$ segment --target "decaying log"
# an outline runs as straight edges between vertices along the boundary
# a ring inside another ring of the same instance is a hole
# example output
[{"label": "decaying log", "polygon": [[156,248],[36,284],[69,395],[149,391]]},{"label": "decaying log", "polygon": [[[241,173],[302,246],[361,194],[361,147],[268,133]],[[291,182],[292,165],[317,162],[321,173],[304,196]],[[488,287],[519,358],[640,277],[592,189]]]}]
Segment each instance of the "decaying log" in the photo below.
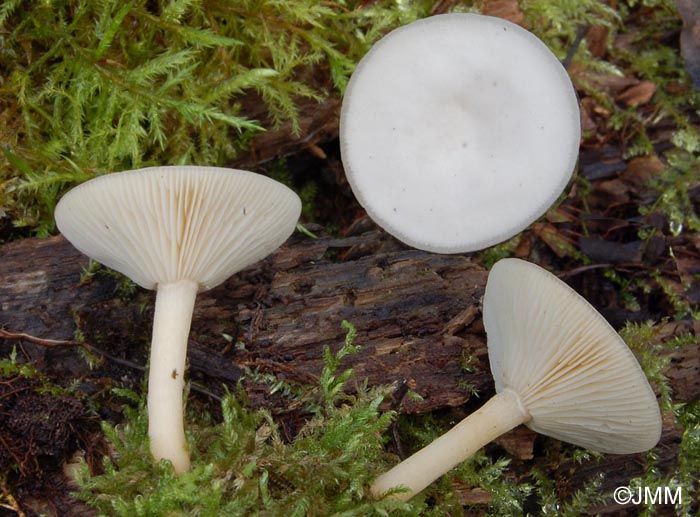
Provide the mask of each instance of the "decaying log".
[{"label": "decaying log", "polygon": [[[423,412],[464,403],[470,397],[466,385],[488,394],[493,388],[488,369],[485,340],[479,310],[487,273],[464,256],[437,255],[403,248],[380,232],[371,231],[355,237],[311,239],[297,234],[273,256],[249,268],[217,288],[198,297],[192,327],[189,359],[193,370],[226,383],[236,382],[243,366],[251,366],[293,381],[312,381],[322,368],[322,347],[338,348],[344,337],[341,320],[349,320],[358,330],[356,341],[363,350],[348,360],[359,378],[382,384],[410,380],[424,401],[405,400],[403,411]],[[154,294],[140,291],[135,299],[120,299],[116,277],[101,274],[81,282],[81,274],[88,265],[87,259],[60,236],[48,239],[27,239],[0,246],[0,325],[9,330],[51,339],[72,339],[78,329],[87,341],[115,354],[145,364]],[[667,353],[671,361],[666,373],[677,401],[700,400],[699,358],[697,348],[689,345]],[[26,349],[40,362],[50,360],[60,362],[46,367],[60,371],[61,353],[27,345]],[[675,322],[666,334],[684,331]],[[225,336],[232,336],[238,347],[228,346]]]},{"label": "decaying log", "polygon": [[[381,246],[397,248],[396,243],[372,231],[362,236],[343,239],[295,237],[271,258],[245,270],[221,286],[198,297],[192,327],[189,358],[193,370],[227,383],[236,382],[244,365],[294,381],[311,382],[321,371],[323,346],[338,349],[345,335],[341,320],[349,320],[359,331],[355,342],[363,348],[347,362],[362,380],[365,376],[373,385],[410,379],[424,401],[405,400],[404,411],[415,412],[461,404],[469,398],[467,384],[481,391],[489,389],[492,382],[486,366],[486,348],[480,321],[476,316],[487,273],[465,257],[435,255],[413,250],[399,250],[359,256]],[[81,283],[81,271],[89,265],[87,260],[60,236],[45,240],[25,240],[4,246],[0,252],[0,324],[10,330],[53,339],[72,339],[78,329],[87,341],[116,355],[144,363],[148,344],[153,297],[152,293],[140,293],[140,299],[131,303],[117,296],[117,282],[113,276],[99,275]],[[60,353],[26,345],[37,360],[55,370],[60,369]],[[238,345],[221,354],[227,343],[224,336],[232,336]],[[332,255],[354,256],[353,260],[334,261]],[[469,374],[462,368],[465,359],[472,357]]]},{"label": "decaying log", "polygon": [[[470,411],[493,393],[480,308],[487,272],[464,255],[444,256],[406,249],[378,230],[344,238],[293,236],[276,254],[242,272],[210,292],[200,294],[196,303],[189,350],[189,377],[209,388],[237,383],[245,366],[294,382],[314,382],[322,368],[323,346],[338,350],[346,336],[340,322],[347,320],[357,328],[356,344],[362,345],[361,352],[346,359],[343,366],[354,368],[358,379],[368,378],[370,384],[385,384],[407,380],[423,400],[405,399],[400,411],[418,413],[465,404],[475,388],[482,396],[457,413]],[[103,273],[81,280],[81,272],[89,265],[87,260],[60,236],[44,240],[27,239],[0,246],[0,327],[49,339],[71,340],[78,330],[86,341],[108,353],[142,365],[146,363],[154,294],[140,290],[123,295],[118,276]],[[494,443],[524,465],[533,462],[553,477],[562,496],[570,493],[604,471],[606,486],[620,486],[644,470],[644,455],[606,456],[599,462],[563,463],[533,454],[542,439],[523,427]],[[686,346],[666,353],[670,360],[666,371],[677,402],[700,400],[699,358],[697,346]],[[49,348],[22,343],[22,352],[46,371],[79,377],[93,374],[71,349]],[[672,468],[678,464],[679,428],[669,418],[658,450],[661,468]],[[283,414],[285,401],[268,397],[262,387],[243,382],[254,405],[265,405]],[[667,325],[668,336],[688,330],[677,324]],[[0,351],[17,344],[0,340]],[[616,509],[612,504],[598,508],[602,513]]]}]

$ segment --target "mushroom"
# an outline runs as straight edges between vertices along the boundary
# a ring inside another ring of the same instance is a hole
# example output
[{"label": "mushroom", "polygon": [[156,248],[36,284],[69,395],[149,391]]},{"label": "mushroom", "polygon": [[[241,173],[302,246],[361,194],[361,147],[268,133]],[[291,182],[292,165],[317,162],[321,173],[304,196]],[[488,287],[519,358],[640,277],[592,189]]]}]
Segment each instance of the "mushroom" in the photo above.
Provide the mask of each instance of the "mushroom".
[{"label": "mushroom", "polygon": [[616,332],[594,308],[565,283],[536,265],[517,259],[505,259],[496,263],[489,274],[483,305],[483,319],[488,338],[488,354],[497,394],[478,410],[427,446],[376,479],[371,488],[373,495],[380,496],[391,489],[402,486],[409,490],[391,496],[406,501],[441,475],[456,466],[498,436],[523,423],[534,431],[596,451],[617,454],[626,454],[647,451],[658,442],[661,430],[661,417],[656,397],[633,354]]},{"label": "mushroom", "polygon": [[544,43],[528,31],[503,19],[473,14],[441,14],[417,21],[391,32],[374,45],[357,66],[346,89],[341,111],[340,136],[342,161],[353,192],[372,219],[392,235],[413,247],[439,253],[472,252],[509,239],[538,218],[555,202],[568,183],[577,160],[580,137],[580,116],[576,93],[564,68]]},{"label": "mushroom", "polygon": [[301,206],[298,196],[287,187],[271,179],[251,172],[211,167],[173,166],[147,168],[102,176],[81,184],[62,197],[55,210],[56,223],[62,234],[81,252],[109,267],[122,273],[144,288],[157,290],[150,359],[147,401],[151,452],[156,460],[169,459],[177,474],[190,469],[190,463],[183,423],[183,388],[187,344],[196,293],[215,287],[243,268],[265,257],[285,241],[294,230]]}]

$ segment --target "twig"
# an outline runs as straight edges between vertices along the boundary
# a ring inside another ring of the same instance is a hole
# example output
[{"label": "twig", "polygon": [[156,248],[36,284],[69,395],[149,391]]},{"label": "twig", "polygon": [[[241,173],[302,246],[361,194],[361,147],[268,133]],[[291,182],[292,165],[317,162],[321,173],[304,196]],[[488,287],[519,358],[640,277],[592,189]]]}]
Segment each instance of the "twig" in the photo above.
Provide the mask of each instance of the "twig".
[{"label": "twig", "polygon": [[0,507],[9,509],[17,514],[17,517],[26,517],[26,514],[21,508],[18,501],[16,499],[10,492],[6,490],[3,483],[2,490],[2,495],[7,502],[8,500],[8,504],[4,503],[0,503]]},{"label": "twig", "polygon": [[[19,458],[14,451],[10,446],[5,440],[1,434],[0,436],[0,443],[7,452],[11,455],[15,462],[20,468],[21,471],[24,472],[24,461]],[[7,496],[12,494],[6,493]],[[4,492],[4,485],[3,490]]]},{"label": "twig", "polygon": [[[394,411],[398,411],[409,389],[409,382],[405,377],[391,395],[391,409]],[[391,425],[391,433],[398,456],[403,460],[407,457],[407,455],[402,443],[398,429],[398,424],[397,420],[394,420]]]},{"label": "twig", "polygon": [[[114,356],[88,343],[74,340],[58,340],[42,338],[24,333],[13,333],[4,329],[0,329],[0,339],[4,339],[12,341],[23,341],[37,345],[47,347],[59,347],[64,346],[81,347],[91,352],[101,356],[113,362],[142,372],[146,372],[146,367],[140,364]],[[222,398],[206,389],[190,383],[190,389],[220,402]]]},{"label": "twig", "polygon": [[573,58],[579,47],[587,31],[588,27],[586,26],[580,26],[577,31],[576,37],[571,46],[566,56],[562,62],[563,67],[568,70]]},{"label": "twig", "polygon": [[223,399],[219,396],[208,390],[190,382],[190,390],[201,394],[209,397],[217,402],[221,402]]},{"label": "twig", "polygon": [[251,368],[266,369],[275,373],[275,370],[283,372],[288,375],[290,380],[294,380],[306,384],[315,385],[320,381],[320,377],[310,373],[300,371],[296,368],[290,365],[277,361],[259,358],[243,361],[242,366]]},{"label": "twig", "polygon": [[562,273],[557,275],[560,279],[568,278],[587,271],[596,269],[612,267],[614,265],[607,263],[601,263],[599,264],[595,264],[584,266],[579,267]]},{"label": "twig", "polygon": [[58,340],[41,338],[25,333],[15,333],[9,332],[0,328],[0,338],[15,341],[23,341],[45,347],[77,346],[104,357],[115,363],[141,371],[146,371],[145,367],[137,363],[116,357],[88,343],[74,340]]}]

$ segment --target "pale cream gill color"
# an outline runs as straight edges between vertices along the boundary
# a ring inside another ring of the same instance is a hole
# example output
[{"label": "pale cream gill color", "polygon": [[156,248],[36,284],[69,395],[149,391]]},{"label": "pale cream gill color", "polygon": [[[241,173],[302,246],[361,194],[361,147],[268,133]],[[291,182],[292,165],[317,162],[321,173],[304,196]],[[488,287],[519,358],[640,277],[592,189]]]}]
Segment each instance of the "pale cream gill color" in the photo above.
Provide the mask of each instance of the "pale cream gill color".
[{"label": "pale cream gill color", "polygon": [[189,166],[170,166],[149,168],[101,176],[76,187],[64,196],[56,207],[55,216],[58,228],[80,251],[107,266],[123,273],[144,288],[155,289],[157,285],[187,279],[197,282],[201,291],[216,286],[238,271],[271,253],[292,233],[301,209],[299,197],[285,186],[259,174],[231,169]]},{"label": "pale cream gill color", "polygon": [[148,396],[149,432],[151,451],[156,461],[169,460],[178,474],[190,469],[190,463],[184,429],[183,408],[183,392],[187,345],[195,299],[198,291],[214,287],[241,269],[273,252],[294,230],[301,206],[298,196],[285,186],[266,177],[245,171],[217,168],[184,166],[150,168],[102,176],[73,189],[60,200],[55,213],[58,228],[73,245],[88,256],[126,275],[143,287],[157,290],[149,370]]},{"label": "pale cream gill color", "polygon": [[405,486],[409,492],[393,494],[392,498],[406,500],[499,435],[522,423],[541,433],[597,451],[622,454],[648,450],[658,442],[661,430],[661,419],[657,401],[637,361],[625,343],[595,309],[564,283],[538,266],[516,259],[504,259],[495,264],[489,274],[483,305],[483,319],[487,334],[490,365],[498,393],[481,408],[438,439],[377,478],[370,489],[377,497],[394,487]]},{"label": "pale cream gill color", "polygon": [[505,259],[495,264],[489,275],[484,301],[484,323],[487,333],[490,365],[498,393],[506,389],[517,392],[532,418],[527,425],[537,432],[596,451],[621,454],[645,451],[654,446],[660,437],[661,421],[657,400],[634,355],[615,331],[593,307],[565,283],[536,265],[516,259]]}]

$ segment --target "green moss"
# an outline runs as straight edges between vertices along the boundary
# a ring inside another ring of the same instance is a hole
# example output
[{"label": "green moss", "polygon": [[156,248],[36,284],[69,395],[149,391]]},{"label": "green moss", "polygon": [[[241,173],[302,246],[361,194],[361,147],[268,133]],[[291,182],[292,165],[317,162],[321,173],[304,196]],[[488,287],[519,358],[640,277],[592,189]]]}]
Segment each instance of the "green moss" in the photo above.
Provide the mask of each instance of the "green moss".
[{"label": "green moss", "polygon": [[[700,413],[698,403],[687,404],[675,402],[668,381],[662,373],[670,361],[670,357],[661,357],[661,352],[669,352],[689,344],[696,344],[696,337],[690,332],[663,341],[658,337],[662,327],[649,322],[641,325],[628,324],[623,330],[622,335],[636,354],[645,373],[659,394],[661,410],[673,413],[678,422],[683,428],[680,446],[678,466],[670,471],[661,467],[657,452],[654,448],[646,454],[648,465],[644,475],[631,480],[629,487],[648,487],[652,492],[657,488],[675,490],[678,486],[682,491],[681,501],[676,507],[676,514],[685,516],[694,515],[697,510],[692,503],[697,500],[699,489],[697,474],[700,470]],[[659,505],[649,504],[641,509],[641,515],[654,515]]]},{"label": "green moss", "polygon": [[640,214],[645,215],[658,211],[664,213],[668,219],[668,226],[665,230],[673,236],[678,236],[683,230],[700,231],[700,217],[689,196],[689,190],[700,187],[700,176],[697,171],[700,166],[700,135],[696,129],[678,130],[673,139],[673,143],[678,147],[665,154],[667,166],[663,172],[650,180],[648,186],[659,194],[656,200],[649,205],[640,207]]},{"label": "green moss", "polygon": [[378,408],[387,391],[381,388],[369,389],[359,384],[356,394],[349,395],[342,389],[352,376],[351,370],[337,372],[341,358],[358,350],[352,343],[354,329],[346,324],[348,335],[346,342],[335,355],[327,349],[324,354],[325,365],[318,385],[297,394],[299,401],[309,410],[310,418],[291,443],[285,442],[273,417],[265,410],[253,410],[245,407],[243,393],[229,393],[222,401],[223,420],[214,426],[207,416],[188,424],[188,439],[192,453],[193,470],[176,477],[169,462],[152,465],[148,451],[147,416],[142,399],[121,391],[140,405],[125,410],[126,422],[120,426],[103,425],[105,436],[114,445],[116,459],[105,459],[104,474],[92,476],[84,464],[78,481],[82,488],[79,496],[105,515],[287,515],[332,514],[355,515],[386,514],[392,507],[410,511],[413,506],[389,501],[373,501],[367,497],[368,483],[383,466],[382,434],[391,422],[392,413],[381,413]]},{"label": "green moss", "polygon": [[[175,163],[226,164],[261,130],[287,121],[297,131],[299,101],[341,93],[356,62],[386,30],[427,15],[434,1],[320,2],[308,0],[223,1],[213,0],[144,1],[10,0],[0,6],[0,97],[0,209],[42,236],[52,231],[52,209],[58,197],[67,187],[101,173],[132,167]],[[291,443],[283,440],[276,420],[268,412],[248,409],[242,392],[229,393],[222,402],[223,421],[190,411],[188,427],[194,470],[176,479],[167,463],[153,466],[149,460],[145,409],[139,396],[120,427],[105,425],[104,432],[117,451],[114,460],[106,459],[104,474],[92,476],[83,468],[81,496],[104,514],[299,515],[309,514],[378,515],[460,515],[478,508],[463,509],[452,483],[456,480],[491,492],[493,501],[477,509],[496,515],[518,515],[532,510],[561,515],[580,515],[607,498],[597,478],[563,502],[553,482],[542,471],[513,463],[487,448],[405,505],[367,499],[367,487],[374,476],[398,460],[383,451],[392,414],[378,411],[385,389],[370,389],[360,383],[351,395],[343,389],[353,379],[349,372],[337,372],[339,354],[325,353],[326,366],[317,387],[296,386],[259,373],[248,374],[307,411],[308,422]],[[697,184],[700,138],[688,114],[697,111],[698,97],[692,90],[675,42],[666,36],[681,26],[672,0],[629,0],[618,2],[617,12],[600,0],[533,0],[520,3],[532,28],[562,58],[567,54],[583,26],[602,25],[609,29],[607,55],[595,58],[583,42],[573,62],[587,71],[652,80],[658,87],[649,113],[622,105],[611,95],[577,77],[579,88],[611,113],[608,129],[618,134],[626,157],[650,153],[654,123],[670,119],[676,127],[671,149],[662,156],[669,166],[648,185],[658,195],[641,213],[660,211],[669,216],[669,234],[699,229],[698,216],[688,194]],[[639,484],[679,483],[686,491],[680,513],[690,514],[700,468],[700,412],[698,404],[675,404],[663,371],[668,362],[660,354],[684,340],[658,344],[656,325],[630,325],[622,332],[660,396],[664,409],[672,409],[683,428],[679,468],[663,476],[653,464]],[[424,445],[451,427],[450,417],[400,417],[398,431],[411,450]],[[634,294],[648,290],[648,279],[630,280],[609,272],[609,278],[623,294],[622,305],[632,311],[640,305]],[[514,252],[518,237],[478,256],[487,266]],[[646,23],[631,33],[624,48],[611,45],[643,7]],[[255,93],[267,110],[264,119],[254,121],[242,101]],[[596,459],[583,449],[565,447],[560,459],[582,462]],[[316,195],[313,183],[300,186],[307,215]],[[578,177],[578,192],[583,202],[591,184]],[[474,2],[455,2],[455,10],[474,11]],[[693,315],[692,307],[676,305],[679,317]],[[340,353],[352,353],[351,337]],[[674,291],[661,285],[670,298]]]},{"label": "green moss", "polygon": [[[616,286],[620,304],[626,309],[633,312],[639,311],[641,306],[637,297],[638,290],[645,281],[625,276],[621,274],[613,268],[606,268],[603,275]],[[641,290],[644,291],[643,287]]]},{"label": "green moss", "polygon": [[[291,122],[292,132],[299,132],[298,108],[300,99],[322,100],[333,90],[341,94],[356,63],[384,32],[430,14],[434,2],[426,0],[362,2],[358,0],[319,2],[312,0],[243,0],[233,3],[220,0],[184,0],[161,2],[105,0],[100,2],[11,0],[0,9],[0,68],[8,79],[0,85],[0,204],[18,226],[28,226],[41,236],[54,231],[52,214],[57,198],[68,187],[102,173],[150,165],[183,164],[224,165],[248,146],[253,134],[286,121]],[[573,45],[580,27],[590,24],[618,27],[621,16],[602,1],[536,0],[521,3],[529,26],[562,58]],[[590,57],[583,46],[577,58],[586,67],[594,69],[613,65]],[[474,2],[465,1],[454,4],[454,11],[475,11]],[[257,97],[265,108],[264,121],[251,119],[261,114],[250,102]],[[301,187],[303,197],[311,199],[315,194],[313,182]]]},{"label": "green moss", "polygon": [[37,378],[41,376],[40,372],[31,364],[17,361],[17,349],[13,347],[12,351],[8,357],[0,359],[0,380],[6,380],[15,377],[26,378],[28,379]]},{"label": "green moss", "polygon": [[[533,31],[550,46],[555,53],[562,59],[566,56],[577,37],[580,29],[592,24],[613,27],[620,21],[620,16],[616,10],[600,0],[537,0],[520,3],[526,19]],[[592,60],[587,64],[593,64]]]},{"label": "green moss", "polygon": [[676,349],[683,343],[683,339],[675,339],[664,342],[658,337],[662,327],[651,322],[636,324],[628,322],[620,332],[621,336],[635,354],[643,370],[651,384],[660,395],[659,402],[662,409],[670,409],[673,404],[672,395],[668,380],[663,373],[670,363],[670,359],[661,353]]},{"label": "green moss", "polygon": [[485,455],[482,450],[454,470],[446,480],[452,477],[487,490],[491,496],[491,501],[488,505],[489,515],[499,516],[504,515],[520,515],[524,513],[524,501],[532,492],[534,487],[528,482],[515,483],[507,474],[510,462],[508,458],[502,457],[495,459]]},{"label": "green moss", "polygon": [[82,269],[80,277],[80,284],[90,282],[94,278],[100,276],[108,278],[113,278],[116,282],[116,293],[119,298],[124,301],[132,300],[139,293],[137,284],[124,275],[111,269],[104,267],[94,259],[89,259],[88,266]]},{"label": "green moss", "polygon": [[[406,9],[386,0],[363,8],[361,2],[318,2],[314,0],[242,0],[234,3],[220,0],[183,0],[164,2],[105,0],[100,2],[15,0],[3,3],[0,13],[0,70],[5,78],[0,87],[0,206],[15,219],[15,224],[33,227],[42,236],[53,230],[52,212],[58,197],[65,188],[101,173],[143,166],[190,163],[220,166],[231,160],[256,132],[289,120],[294,134],[299,132],[298,107],[300,99],[323,100],[331,87],[341,93],[356,62],[386,30],[428,13],[422,1]],[[257,96],[266,110],[267,125],[252,119],[240,102]]]},{"label": "green moss", "polygon": [[479,263],[483,265],[486,269],[490,269],[495,263],[502,259],[512,257],[521,239],[520,234],[503,243],[492,246],[482,251],[478,252],[479,256]]},{"label": "green moss", "polygon": [[679,459],[680,465],[673,478],[684,491],[684,497],[679,514],[685,516],[693,515],[693,511],[697,511],[697,507],[693,508],[693,501],[697,501],[700,494],[700,483],[697,478],[700,471],[700,403],[695,402],[691,404],[680,404],[676,406],[676,416],[684,428],[679,451]]}]

